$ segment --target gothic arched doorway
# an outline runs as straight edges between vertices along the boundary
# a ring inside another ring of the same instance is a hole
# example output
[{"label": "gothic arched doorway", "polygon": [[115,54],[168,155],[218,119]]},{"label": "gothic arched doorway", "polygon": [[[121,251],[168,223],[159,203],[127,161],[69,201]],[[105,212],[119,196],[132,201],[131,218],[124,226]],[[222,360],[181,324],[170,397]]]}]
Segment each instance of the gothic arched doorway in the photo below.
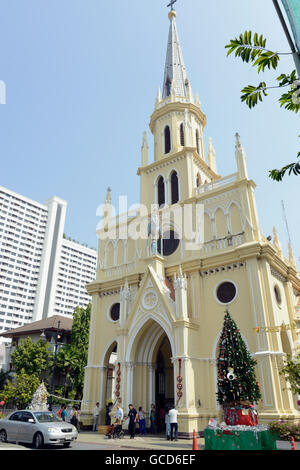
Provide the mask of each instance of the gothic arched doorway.
[{"label": "gothic arched doorway", "polygon": [[155,386],[155,402],[157,417],[158,432],[164,432],[165,428],[165,414],[174,402],[174,374],[173,365],[171,359],[172,355],[170,343],[166,335],[162,337],[156,356]]},{"label": "gothic arched doorway", "polygon": [[127,383],[125,403],[133,403],[136,408],[142,406],[148,418],[152,403],[156,409],[157,419],[159,419],[159,414],[160,408],[164,408],[174,402],[174,370],[172,360],[174,348],[172,335],[169,336],[163,327],[156,321],[152,317],[140,326],[136,325],[136,332],[132,332],[132,339],[128,346],[126,359],[128,365],[126,373],[127,375]]},{"label": "gothic arched doorway", "polygon": [[157,352],[156,361],[155,388],[155,399],[157,408],[159,409],[163,408],[164,409],[174,403],[174,380],[173,365],[171,361],[172,354],[171,349],[170,343],[167,337],[168,336],[164,336]]}]

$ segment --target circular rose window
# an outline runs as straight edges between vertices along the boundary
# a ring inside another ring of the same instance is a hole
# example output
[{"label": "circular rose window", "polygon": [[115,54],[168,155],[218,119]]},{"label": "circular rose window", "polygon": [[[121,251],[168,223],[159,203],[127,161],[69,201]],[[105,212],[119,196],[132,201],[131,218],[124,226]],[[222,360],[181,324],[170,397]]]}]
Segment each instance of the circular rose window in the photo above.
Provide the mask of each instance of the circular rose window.
[{"label": "circular rose window", "polygon": [[225,281],[217,286],[216,291],[216,297],[219,302],[223,304],[228,304],[232,302],[235,298],[237,294],[237,289],[234,283],[233,283],[229,281]]},{"label": "circular rose window", "polygon": [[168,231],[163,234],[163,239],[160,238],[157,243],[157,249],[159,253],[163,256],[169,256],[175,252],[179,245],[179,240],[180,242],[178,235],[172,230]]},{"label": "circular rose window", "polygon": [[116,321],[118,321],[120,316],[120,303],[116,303],[111,307],[110,312],[110,314],[111,320]]}]

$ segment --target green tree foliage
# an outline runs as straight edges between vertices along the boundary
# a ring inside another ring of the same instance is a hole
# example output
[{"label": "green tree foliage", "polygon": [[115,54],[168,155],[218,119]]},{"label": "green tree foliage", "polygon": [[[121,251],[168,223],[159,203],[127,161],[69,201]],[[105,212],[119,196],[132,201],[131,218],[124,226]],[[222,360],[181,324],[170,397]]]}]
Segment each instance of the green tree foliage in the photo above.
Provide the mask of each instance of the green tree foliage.
[{"label": "green tree foliage", "polygon": [[43,372],[51,365],[51,361],[52,355],[49,349],[49,344],[41,340],[35,343],[34,343],[30,337],[26,337],[28,338],[21,340],[19,345],[15,349],[11,355],[11,359],[13,367],[17,374],[22,370],[29,375],[35,375],[40,378]]},{"label": "green tree foliage", "polygon": [[1,391],[6,383],[7,383],[9,372],[5,372],[2,370],[0,370],[0,389]]},{"label": "green tree foliage", "polygon": [[40,384],[39,377],[35,374],[30,374],[26,373],[24,369],[23,369],[18,372],[13,379],[8,382],[0,393],[0,401],[5,401],[5,403],[10,403],[17,406],[19,410],[25,408],[27,404],[31,402],[32,397],[34,393]]},{"label": "green tree foliage", "polygon": [[91,305],[89,304],[86,308],[80,307],[76,307],[73,316],[73,322],[71,334],[71,344],[62,346],[58,352],[56,365],[58,369],[65,373],[66,377],[75,393],[73,398],[77,399],[81,399],[82,395],[84,380],[84,369],[87,363],[89,336],[89,331],[91,311]]},{"label": "green tree foliage", "polygon": [[300,354],[298,354],[295,358],[291,358],[291,356],[287,356],[286,364],[284,366],[280,372],[285,378],[289,383],[291,389],[294,394],[300,394]]},{"label": "green tree foliage", "polygon": [[256,380],[255,371],[256,361],[252,359],[249,353],[235,322],[230,315],[228,311],[226,311],[219,347],[219,352],[217,361],[218,377],[218,386],[217,397],[218,403],[222,405],[235,404],[247,401],[251,403],[256,402],[261,398],[260,388]]},{"label": "green tree foliage", "polygon": [[[270,50],[266,49],[266,40],[263,36],[256,33],[253,35],[252,31],[246,31],[237,38],[231,40],[225,47],[228,51],[227,56],[233,53],[244,62],[252,64],[252,66],[257,68],[258,73],[263,72],[267,69],[277,69],[280,60],[280,56],[289,54],[287,53],[277,53]],[[264,97],[268,96],[267,90],[277,88],[281,89],[286,87],[290,88],[280,96],[279,101],[280,106],[292,112],[298,113],[300,109],[300,77],[297,78],[296,72],[294,69],[289,75],[283,74],[276,78],[277,86],[269,86],[263,81],[256,86],[252,85],[248,85],[242,89],[241,101],[246,103],[250,109],[254,108],[258,103],[263,101]],[[297,161],[284,166],[280,169],[270,170],[269,175],[274,181],[281,181],[286,173],[300,175],[300,163]],[[300,158],[300,151],[296,157]]]}]

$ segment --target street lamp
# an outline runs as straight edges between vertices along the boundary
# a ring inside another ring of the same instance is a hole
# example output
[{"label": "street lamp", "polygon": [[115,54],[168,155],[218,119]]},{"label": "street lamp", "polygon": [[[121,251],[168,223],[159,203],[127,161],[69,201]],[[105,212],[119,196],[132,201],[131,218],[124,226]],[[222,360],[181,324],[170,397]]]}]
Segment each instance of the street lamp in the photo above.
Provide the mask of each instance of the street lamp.
[{"label": "street lamp", "polygon": [[55,374],[56,358],[58,349],[59,341],[59,339],[60,341],[62,336],[60,330],[60,321],[58,321],[58,327],[55,336],[55,342],[54,355],[53,368],[51,381],[50,392],[49,403],[48,401],[49,406],[49,410],[52,411],[52,406],[53,398],[52,396],[54,392],[54,384]]}]

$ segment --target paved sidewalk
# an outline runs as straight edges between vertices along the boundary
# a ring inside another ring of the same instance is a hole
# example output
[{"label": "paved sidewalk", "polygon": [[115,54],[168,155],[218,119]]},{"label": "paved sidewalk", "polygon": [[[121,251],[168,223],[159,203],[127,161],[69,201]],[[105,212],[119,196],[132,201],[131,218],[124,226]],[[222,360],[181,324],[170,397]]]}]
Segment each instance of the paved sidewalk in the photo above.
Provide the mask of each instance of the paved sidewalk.
[{"label": "paved sidewalk", "polygon": [[[108,439],[107,437],[96,432],[88,431],[81,431],[78,436],[77,442],[99,444],[107,446],[107,449],[117,446],[128,449],[145,450],[180,450],[191,451],[193,446],[193,441],[188,439],[178,439],[178,441],[168,441],[162,436],[149,435],[143,436],[136,435],[135,439],[130,439],[130,435],[126,435],[121,439]],[[199,450],[204,450],[204,438],[199,438],[197,439]]]},{"label": "paved sidewalk", "polygon": [[[125,435],[123,439],[109,439],[104,435],[99,434],[98,432],[86,431],[81,431],[78,436],[77,442],[92,444],[98,444],[107,448],[107,450],[118,447],[127,450],[133,449],[140,450],[165,450],[174,451],[178,450],[182,451],[192,451],[193,443],[193,439],[178,439],[178,441],[168,441],[161,435],[150,435],[142,436],[136,435],[135,439],[130,439],[129,435]],[[291,450],[291,445],[289,441],[276,441],[277,450]],[[197,441],[199,450],[204,450],[204,438],[198,438]],[[300,442],[296,442],[296,449],[300,451]]]},{"label": "paved sidewalk", "polygon": [[21,445],[10,443],[0,443],[0,451],[5,450],[28,450],[27,448]]}]

